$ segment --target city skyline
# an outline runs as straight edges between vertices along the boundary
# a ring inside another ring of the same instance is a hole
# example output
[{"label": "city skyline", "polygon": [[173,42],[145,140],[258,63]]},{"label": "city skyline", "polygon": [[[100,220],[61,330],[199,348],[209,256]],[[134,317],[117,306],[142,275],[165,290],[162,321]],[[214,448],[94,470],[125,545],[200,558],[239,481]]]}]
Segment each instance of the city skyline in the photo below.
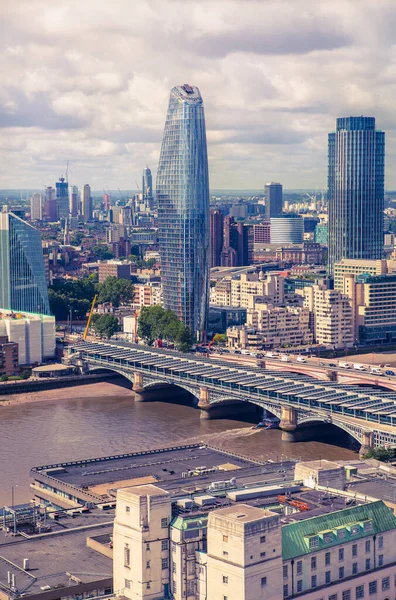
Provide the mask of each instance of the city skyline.
[{"label": "city skyline", "polygon": [[287,10],[273,2],[197,2],[193,12],[180,2],[153,3],[141,2],[132,15],[122,0],[110,6],[94,7],[91,1],[79,7],[72,2],[63,6],[22,2],[5,12],[5,30],[2,37],[3,50],[2,135],[4,142],[1,159],[3,188],[35,188],[50,184],[48,173],[54,181],[65,172],[66,162],[70,159],[69,182],[90,182],[92,189],[133,187],[145,164],[156,165],[159,157],[163,115],[169,88],[181,81],[195,81],[206,99],[206,107],[211,184],[214,189],[260,189],[266,181],[281,181],[285,189],[326,187],[326,136],[337,116],[365,114],[375,116],[379,127],[388,132],[387,189],[396,188],[394,171],[396,114],[393,108],[393,7],[390,1],[356,3],[346,0],[337,3],[287,2]]}]

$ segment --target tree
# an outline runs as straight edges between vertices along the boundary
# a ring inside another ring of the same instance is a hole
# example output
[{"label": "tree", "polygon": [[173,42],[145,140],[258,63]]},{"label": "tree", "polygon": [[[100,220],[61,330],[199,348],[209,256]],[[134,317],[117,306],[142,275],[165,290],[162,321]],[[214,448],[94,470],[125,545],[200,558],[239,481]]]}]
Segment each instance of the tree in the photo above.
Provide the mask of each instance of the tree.
[{"label": "tree", "polygon": [[218,333],[214,335],[213,339],[213,343],[217,345],[221,345],[227,342],[227,336],[226,334],[222,334]]},{"label": "tree", "polygon": [[119,324],[117,319],[114,315],[110,314],[105,314],[96,316],[93,325],[96,334],[101,338],[109,338],[113,336],[119,329]]},{"label": "tree", "polygon": [[183,323],[180,322],[179,331],[176,337],[175,341],[177,348],[183,352],[188,352],[193,344],[194,340],[192,332],[190,328]]},{"label": "tree", "polygon": [[114,254],[109,249],[107,245],[102,244],[98,244],[91,249],[91,254],[92,252],[93,256],[99,260],[108,260],[114,258]]},{"label": "tree", "polygon": [[396,455],[395,449],[391,448],[385,448],[384,446],[380,446],[376,448],[370,449],[364,457],[365,458],[373,458],[379,461],[384,462],[388,462],[394,459]]},{"label": "tree", "polygon": [[123,279],[119,279],[116,277],[112,276],[105,279],[103,283],[99,285],[98,289],[99,293],[98,299],[98,303],[111,302],[115,308],[122,304],[126,304],[131,302],[133,298],[133,285],[130,280]]},{"label": "tree", "polygon": [[156,304],[155,306],[143,307],[140,314],[138,322],[138,336],[144,339],[148,344],[152,344],[157,339],[166,340],[174,343],[181,351],[186,352],[190,349],[193,343],[193,336],[190,328],[180,321],[175,313],[171,310],[167,310]]}]

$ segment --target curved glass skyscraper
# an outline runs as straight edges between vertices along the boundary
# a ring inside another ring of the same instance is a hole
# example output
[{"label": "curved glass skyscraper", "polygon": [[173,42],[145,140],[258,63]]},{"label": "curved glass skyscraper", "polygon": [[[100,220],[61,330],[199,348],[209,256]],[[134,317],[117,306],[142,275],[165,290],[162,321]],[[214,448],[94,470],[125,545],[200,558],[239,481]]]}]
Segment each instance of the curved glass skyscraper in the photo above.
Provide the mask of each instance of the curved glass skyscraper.
[{"label": "curved glass skyscraper", "polygon": [[207,150],[203,100],[197,87],[186,84],[172,88],[168,108],[157,175],[157,195],[161,265],[161,275],[163,286],[164,305],[175,312],[192,330],[201,339],[206,330],[209,290],[209,188]]},{"label": "curved glass skyscraper", "polygon": [[333,271],[334,263],[342,259],[378,259],[382,258],[383,243],[384,176],[385,134],[375,129],[375,117],[354,117],[338,118],[336,124],[336,133],[329,133],[328,146],[328,200],[329,222],[328,236],[329,240],[329,271]]}]

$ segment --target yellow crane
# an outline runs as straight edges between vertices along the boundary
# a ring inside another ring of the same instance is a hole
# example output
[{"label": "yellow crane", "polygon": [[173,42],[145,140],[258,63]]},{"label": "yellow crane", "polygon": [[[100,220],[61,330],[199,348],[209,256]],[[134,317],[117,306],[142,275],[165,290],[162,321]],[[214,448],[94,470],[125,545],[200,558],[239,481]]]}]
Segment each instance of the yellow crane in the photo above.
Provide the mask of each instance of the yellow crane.
[{"label": "yellow crane", "polygon": [[83,338],[85,341],[89,330],[90,325],[93,314],[94,306],[95,306],[98,295],[96,293],[95,295],[92,302],[92,303],[88,318],[86,326],[83,337]]}]

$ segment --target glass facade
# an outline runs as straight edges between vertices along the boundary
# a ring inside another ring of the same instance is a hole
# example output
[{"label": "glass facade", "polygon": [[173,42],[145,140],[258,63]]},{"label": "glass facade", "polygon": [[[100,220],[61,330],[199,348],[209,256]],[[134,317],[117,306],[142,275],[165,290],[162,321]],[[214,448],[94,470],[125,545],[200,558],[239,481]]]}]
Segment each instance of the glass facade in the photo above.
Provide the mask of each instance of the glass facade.
[{"label": "glass facade", "polygon": [[9,310],[46,314],[50,314],[48,295],[40,233],[28,223],[11,213],[0,213],[0,307]]},{"label": "glass facade", "polygon": [[329,272],[333,271],[334,263],[344,258],[351,259],[378,259],[382,258],[383,241],[384,177],[385,133],[375,130],[375,117],[347,117],[337,119],[335,133],[330,133],[328,140],[328,199],[329,221]]},{"label": "glass facade", "polygon": [[207,325],[209,289],[209,184],[206,137],[203,100],[197,87],[186,85],[174,87],[171,91],[157,175],[156,197],[158,206],[159,236],[164,305],[175,312],[192,330],[202,340]]}]

